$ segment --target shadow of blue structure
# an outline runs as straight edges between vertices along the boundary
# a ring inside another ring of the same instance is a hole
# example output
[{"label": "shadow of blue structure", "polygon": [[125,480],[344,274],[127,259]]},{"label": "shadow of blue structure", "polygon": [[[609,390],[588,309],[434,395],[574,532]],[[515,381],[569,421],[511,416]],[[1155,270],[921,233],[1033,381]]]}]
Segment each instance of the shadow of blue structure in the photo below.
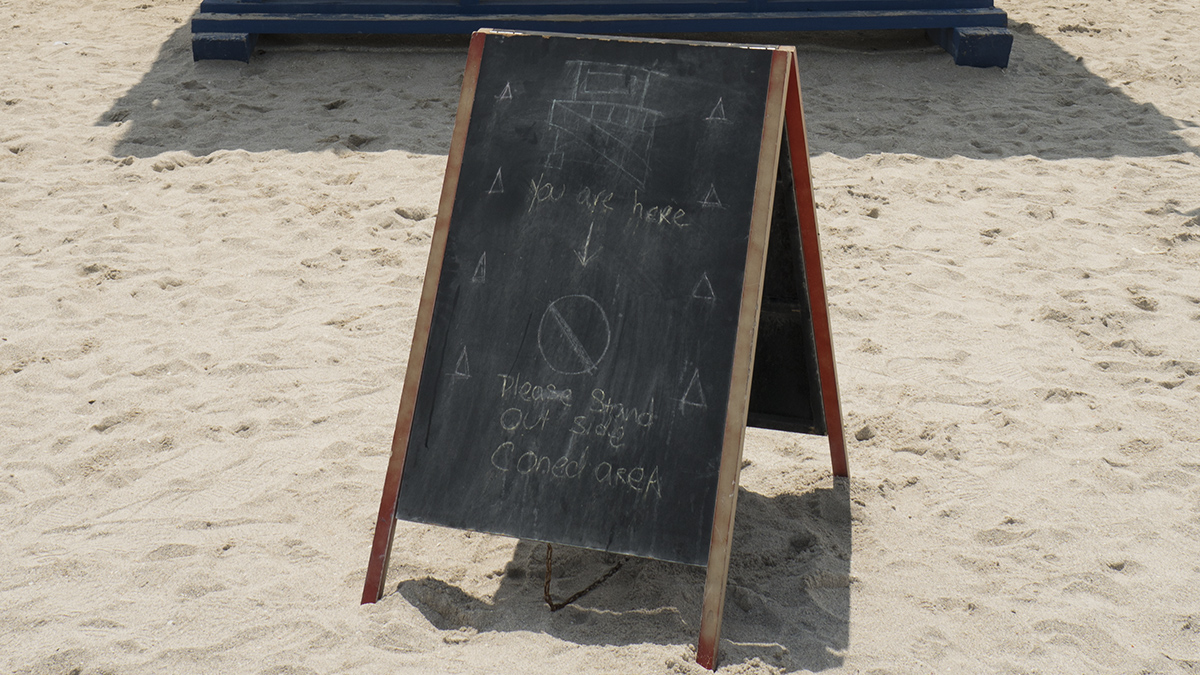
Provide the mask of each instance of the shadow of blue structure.
[{"label": "shadow of blue structure", "polygon": [[[934,158],[957,156],[985,159],[1027,155],[1046,159],[1158,156],[1197,152],[1179,132],[1197,122],[1168,117],[1151,104],[1138,102],[1093,73],[1077,58],[1028,26],[1016,25],[1014,60],[1007,70],[958,68],[921,31],[719,34],[684,36],[696,39],[797,44],[810,145],[813,152],[855,157],[884,152],[910,154]],[[265,36],[252,62],[192,61],[190,29],[182,27],[172,35],[143,79],[112,104],[97,125],[118,125],[124,130],[112,153],[117,156],[147,157],[180,150],[200,157],[219,150],[313,152],[341,148],[364,153],[397,149],[419,154],[443,155],[448,151],[469,36]],[[339,79],[344,72],[355,72],[352,79]]]}]

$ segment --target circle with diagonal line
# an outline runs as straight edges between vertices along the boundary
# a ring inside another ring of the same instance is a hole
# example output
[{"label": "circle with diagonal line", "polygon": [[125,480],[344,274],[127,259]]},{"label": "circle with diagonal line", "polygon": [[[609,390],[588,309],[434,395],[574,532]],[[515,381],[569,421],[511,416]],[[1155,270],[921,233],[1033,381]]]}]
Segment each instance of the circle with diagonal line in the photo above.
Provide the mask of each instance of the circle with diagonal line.
[{"label": "circle with diagonal line", "polygon": [[584,295],[568,295],[559,298],[551,303],[544,312],[538,328],[538,346],[543,359],[555,372],[566,375],[594,373],[607,352],[611,337],[611,328],[606,314],[601,306],[591,297]]}]

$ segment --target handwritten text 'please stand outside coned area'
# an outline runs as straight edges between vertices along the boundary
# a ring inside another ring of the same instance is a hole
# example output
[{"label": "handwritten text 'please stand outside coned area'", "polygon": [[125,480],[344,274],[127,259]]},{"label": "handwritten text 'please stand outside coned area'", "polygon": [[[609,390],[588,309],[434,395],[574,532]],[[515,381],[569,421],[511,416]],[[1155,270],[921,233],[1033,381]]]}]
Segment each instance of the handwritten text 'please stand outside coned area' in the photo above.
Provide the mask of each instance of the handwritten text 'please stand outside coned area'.
[{"label": "handwritten text 'please stand outside coned area'", "polygon": [[[654,411],[653,397],[644,408],[633,407],[609,398],[603,390],[596,388],[585,401],[575,401],[572,389],[557,389],[553,384],[535,385],[516,376],[500,374],[500,399],[510,404],[498,417],[499,426],[509,440],[503,441],[491,454],[490,461],[494,468],[502,472],[514,471],[522,475],[542,475],[561,480],[576,480],[586,477],[608,487],[628,489],[644,496],[662,497],[659,468],[631,467],[614,465],[630,437],[639,429],[650,429],[658,418]],[[571,435],[566,454],[555,458],[530,450],[520,451],[517,444],[526,433],[536,433],[558,425],[569,425]],[[588,458],[594,440],[601,440],[603,451],[614,456],[612,461],[601,461],[593,466]],[[569,454],[577,440],[588,443],[576,459],[572,459]],[[583,409],[572,411],[578,404]]]}]

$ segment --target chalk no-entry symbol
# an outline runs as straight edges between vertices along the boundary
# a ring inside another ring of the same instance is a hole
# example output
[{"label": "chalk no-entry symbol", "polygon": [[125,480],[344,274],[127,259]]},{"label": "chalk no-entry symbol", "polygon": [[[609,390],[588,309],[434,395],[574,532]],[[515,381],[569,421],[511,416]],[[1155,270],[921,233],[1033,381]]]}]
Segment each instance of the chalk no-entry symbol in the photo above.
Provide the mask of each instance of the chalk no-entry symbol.
[{"label": "chalk no-entry symbol", "polygon": [[555,372],[566,375],[572,375],[595,372],[598,365],[607,353],[611,337],[611,328],[606,314],[601,306],[591,297],[584,295],[568,295],[553,301],[544,312],[538,330],[538,346],[543,359]]}]

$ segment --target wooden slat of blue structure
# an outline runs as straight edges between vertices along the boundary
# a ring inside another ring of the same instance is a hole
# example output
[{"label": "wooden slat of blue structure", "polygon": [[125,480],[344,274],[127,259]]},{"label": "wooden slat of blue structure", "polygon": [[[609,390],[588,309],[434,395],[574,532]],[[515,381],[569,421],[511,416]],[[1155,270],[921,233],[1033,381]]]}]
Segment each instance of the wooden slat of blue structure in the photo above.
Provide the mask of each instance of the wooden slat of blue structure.
[{"label": "wooden slat of blue structure", "polygon": [[952,55],[958,65],[1006,67],[1013,42],[1005,13],[988,0],[662,0],[573,1],[559,0],[204,0],[192,22],[194,59],[249,59],[259,34],[435,34],[470,33],[482,27],[553,32],[622,34],[633,33],[878,30],[883,29],[923,29]]}]

